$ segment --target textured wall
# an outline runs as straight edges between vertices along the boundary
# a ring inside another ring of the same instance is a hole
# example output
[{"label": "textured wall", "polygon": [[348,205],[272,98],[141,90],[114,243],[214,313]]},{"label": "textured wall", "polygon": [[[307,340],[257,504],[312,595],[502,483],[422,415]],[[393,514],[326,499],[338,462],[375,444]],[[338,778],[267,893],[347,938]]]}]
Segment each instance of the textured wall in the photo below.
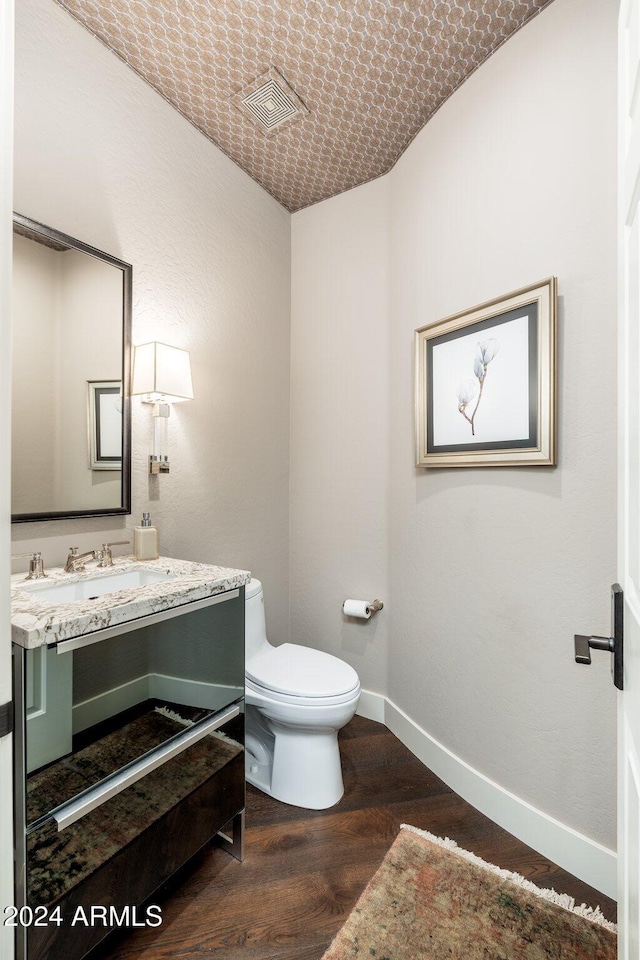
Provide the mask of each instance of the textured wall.
[{"label": "textured wall", "polygon": [[[533,805],[609,847],[615,847],[615,698],[606,657],[596,658],[589,671],[573,664],[572,633],[607,631],[609,620],[609,585],[615,578],[615,374],[616,253],[615,202],[616,2],[557,0],[498,51],[445,105],[420,134],[385,181],[357,189],[293,217],[293,366],[316,346],[318,328],[333,331],[337,353],[384,343],[384,303],[389,303],[388,367],[382,372],[379,357],[356,354],[355,366],[306,379],[306,432],[292,431],[292,557],[299,557],[301,570],[293,573],[292,625],[320,604],[315,598],[336,596],[336,567],[346,590],[383,553],[369,524],[346,525],[344,504],[355,503],[371,517],[388,515],[390,583],[383,623],[388,639],[388,696],[418,724],[477,769]],[[559,468],[424,471],[413,466],[413,329],[552,274],[558,275],[560,293]],[[326,442],[314,448],[306,436],[332,437],[342,456],[332,458],[335,503],[316,478],[326,464]],[[341,626],[331,606],[314,629],[314,642],[333,652]],[[385,651],[370,645],[358,665],[366,685],[385,673]],[[372,410],[385,410],[388,401],[389,431],[376,435],[371,426]],[[322,298],[312,275],[323,276]]]},{"label": "textured wall", "polygon": [[292,223],[292,369],[291,426],[292,460],[291,487],[291,640],[322,648],[351,662],[367,689],[387,692],[387,611],[367,621],[346,619],[341,610],[346,597],[389,600],[387,491],[389,466],[388,277],[388,180],[383,178],[293,216]]},{"label": "textured wall", "polygon": [[[611,848],[615,846],[615,698],[607,657],[595,658],[591,670],[577,668],[572,657],[573,632],[605,632],[609,624],[609,587],[616,573],[616,364],[615,341],[616,291],[616,3],[597,0],[558,0],[516,36],[464,86],[423,132],[394,171],[392,186],[392,361],[391,530],[396,665],[389,694],[415,720],[464,759],[520,797]],[[413,328],[555,273],[559,281],[559,468],[433,471],[411,469],[411,332]]]},{"label": "textured wall", "polygon": [[175,407],[171,425],[172,474],[150,480],[146,470],[151,421],[149,409],[133,403],[133,514],[131,518],[17,525],[13,528],[16,552],[36,543],[49,564],[61,560],[69,543],[97,546],[105,535],[115,540],[148,509],[159,529],[164,554],[249,568],[266,581],[269,611],[275,634],[285,638],[288,622],[289,322],[290,275],[289,214],[52,0],[21,0],[17,12],[16,149],[15,209],[134,264],[134,343],[157,338],[190,350],[196,400]]}]

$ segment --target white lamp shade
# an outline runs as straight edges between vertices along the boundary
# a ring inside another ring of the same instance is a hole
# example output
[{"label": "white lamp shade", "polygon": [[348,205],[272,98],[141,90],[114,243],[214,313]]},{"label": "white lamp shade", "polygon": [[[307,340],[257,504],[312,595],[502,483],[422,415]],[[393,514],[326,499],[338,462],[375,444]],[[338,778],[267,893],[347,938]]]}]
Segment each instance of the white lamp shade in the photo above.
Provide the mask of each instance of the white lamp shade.
[{"label": "white lamp shade", "polygon": [[167,402],[172,403],[193,399],[193,391],[189,355],[188,351],[158,342],[150,342],[135,347],[132,395],[141,395],[150,402]]}]

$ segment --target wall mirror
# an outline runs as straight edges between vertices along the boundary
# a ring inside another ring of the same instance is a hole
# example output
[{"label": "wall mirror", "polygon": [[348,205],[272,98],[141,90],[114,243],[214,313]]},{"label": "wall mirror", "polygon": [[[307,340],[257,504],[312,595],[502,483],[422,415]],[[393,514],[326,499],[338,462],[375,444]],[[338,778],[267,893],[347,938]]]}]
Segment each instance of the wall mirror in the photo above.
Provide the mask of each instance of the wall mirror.
[{"label": "wall mirror", "polygon": [[131,441],[130,396],[132,266],[49,227],[15,213],[13,255],[12,466],[12,521],[18,522],[130,513]]}]

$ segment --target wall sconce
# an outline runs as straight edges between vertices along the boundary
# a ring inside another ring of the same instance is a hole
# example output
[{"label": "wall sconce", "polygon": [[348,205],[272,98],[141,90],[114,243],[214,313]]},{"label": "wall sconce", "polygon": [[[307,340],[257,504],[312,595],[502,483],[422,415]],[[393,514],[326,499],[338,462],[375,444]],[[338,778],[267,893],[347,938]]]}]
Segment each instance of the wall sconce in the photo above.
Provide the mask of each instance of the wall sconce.
[{"label": "wall sconce", "polygon": [[169,473],[168,440],[168,421],[172,403],[193,399],[193,391],[189,355],[188,351],[158,342],[150,342],[134,348],[133,380],[132,395],[139,395],[143,403],[153,404],[153,433],[152,448],[149,460],[151,474]]}]

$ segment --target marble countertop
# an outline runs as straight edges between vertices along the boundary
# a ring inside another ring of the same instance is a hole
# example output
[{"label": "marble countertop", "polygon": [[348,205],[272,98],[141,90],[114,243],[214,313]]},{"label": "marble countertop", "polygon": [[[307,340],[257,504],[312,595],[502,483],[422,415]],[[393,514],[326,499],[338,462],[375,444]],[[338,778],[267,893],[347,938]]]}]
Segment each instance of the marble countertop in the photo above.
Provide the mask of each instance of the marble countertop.
[{"label": "marble countertop", "polygon": [[[84,573],[65,573],[62,567],[47,569],[47,579],[26,581],[23,573],[11,576],[11,617],[13,642],[30,649],[94,632],[243,586],[249,582],[251,574],[247,571],[162,557],[153,561],[138,561],[131,557],[114,558],[113,566],[101,569],[91,562]],[[124,573],[138,569],[158,571],[173,575],[175,579],[124,589],[94,598],[60,603],[39,596],[36,587],[40,585],[48,587]]]}]

